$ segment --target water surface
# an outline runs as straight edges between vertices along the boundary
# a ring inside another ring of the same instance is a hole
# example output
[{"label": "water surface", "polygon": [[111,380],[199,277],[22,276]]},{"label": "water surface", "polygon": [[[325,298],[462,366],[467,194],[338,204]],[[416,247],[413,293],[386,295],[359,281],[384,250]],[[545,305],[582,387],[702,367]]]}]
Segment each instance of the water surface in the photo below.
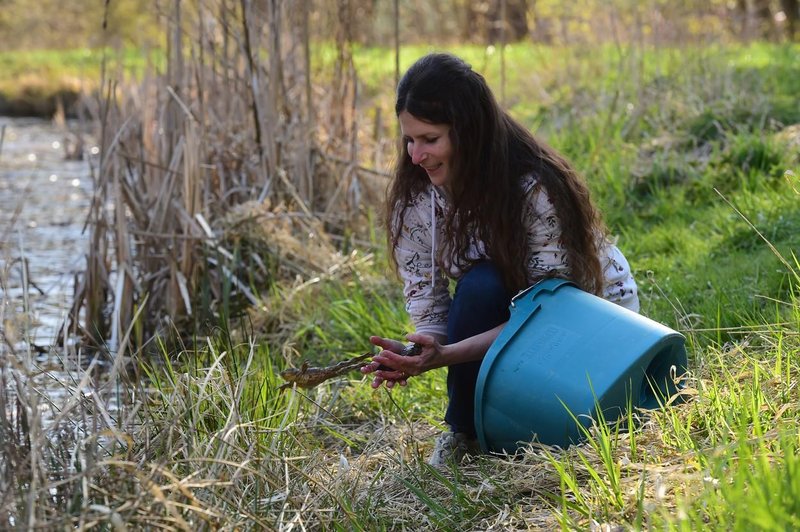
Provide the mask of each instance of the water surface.
[{"label": "water surface", "polygon": [[[75,277],[85,266],[88,232],[83,229],[91,197],[92,185],[90,164],[96,157],[97,149],[75,121],[59,127],[50,121],[38,119],[13,119],[0,117],[1,144],[0,149],[0,274],[3,285],[4,319],[9,320],[7,334],[18,341],[23,335],[24,321],[30,318],[29,332],[33,343],[42,346],[53,345],[71,301]],[[84,140],[82,149],[75,147],[79,134]],[[27,287],[23,282],[23,273],[28,277]],[[28,301],[26,310],[25,295],[26,291]]]}]

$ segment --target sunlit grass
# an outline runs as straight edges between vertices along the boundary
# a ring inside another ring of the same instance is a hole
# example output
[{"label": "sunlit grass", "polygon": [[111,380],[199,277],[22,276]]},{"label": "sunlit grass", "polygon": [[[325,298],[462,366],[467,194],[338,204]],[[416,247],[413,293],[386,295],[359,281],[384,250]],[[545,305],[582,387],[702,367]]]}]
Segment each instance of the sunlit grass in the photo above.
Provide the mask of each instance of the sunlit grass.
[{"label": "sunlit grass", "polygon": [[[446,404],[444,370],[429,372],[392,391],[373,390],[358,371],[312,389],[279,391],[281,368],[302,363],[325,364],[368,351],[370,333],[399,338],[411,330],[397,280],[388,273],[383,255],[341,275],[254,288],[261,301],[246,317],[187,338],[161,337],[153,350],[132,355],[127,406],[110,427],[87,414],[101,409],[73,389],[75,402],[64,415],[93,422],[99,433],[87,439],[71,422],[46,430],[40,417],[30,416],[26,435],[13,412],[4,408],[1,474],[7,498],[0,500],[0,527],[30,523],[31,507],[39,523],[157,526],[190,529],[302,528],[315,529],[589,529],[605,525],[637,529],[797,529],[800,471],[798,467],[800,282],[800,221],[797,149],[778,133],[799,118],[791,106],[800,78],[793,69],[797,48],[756,45],[720,50],[652,50],[643,63],[633,62],[636,51],[532,48],[516,45],[508,48],[507,99],[513,112],[571,158],[589,180],[609,224],[637,274],[645,314],[687,335],[691,371],[681,401],[653,412],[630,412],[622,424],[602,419],[586,432],[586,443],[563,450],[526,446],[514,457],[473,457],[460,467],[436,471],[424,464]],[[390,49],[356,50],[356,64],[372,98],[390,103],[394,63]],[[482,47],[454,47],[499,86],[499,55]],[[6,356],[0,366],[3,382],[30,382],[26,373]],[[401,69],[428,48],[410,46],[403,49]],[[37,459],[59,473],[29,475],[28,465]],[[36,412],[36,389],[20,385],[17,390]],[[36,448],[39,433],[56,443]],[[46,490],[48,481],[59,482],[55,495]],[[113,439],[113,445],[99,446],[101,437]]]}]

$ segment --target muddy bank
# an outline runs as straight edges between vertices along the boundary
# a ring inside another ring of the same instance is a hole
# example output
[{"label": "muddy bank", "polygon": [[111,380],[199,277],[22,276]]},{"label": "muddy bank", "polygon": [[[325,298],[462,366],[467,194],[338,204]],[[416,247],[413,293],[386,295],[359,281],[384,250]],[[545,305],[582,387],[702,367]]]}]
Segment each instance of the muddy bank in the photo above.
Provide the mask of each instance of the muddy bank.
[{"label": "muddy bank", "polygon": [[78,118],[82,109],[81,102],[87,95],[70,88],[61,88],[45,90],[40,87],[22,87],[14,96],[0,92],[0,116],[13,117],[26,117],[51,118],[57,115],[61,115],[66,118]]}]

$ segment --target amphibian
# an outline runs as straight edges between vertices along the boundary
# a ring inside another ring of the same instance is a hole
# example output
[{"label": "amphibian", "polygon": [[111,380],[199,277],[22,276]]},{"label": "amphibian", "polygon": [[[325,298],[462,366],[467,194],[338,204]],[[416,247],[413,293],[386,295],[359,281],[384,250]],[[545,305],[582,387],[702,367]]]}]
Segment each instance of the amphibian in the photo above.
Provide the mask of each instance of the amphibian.
[{"label": "amphibian", "polygon": [[[376,354],[372,353],[364,353],[333,365],[322,367],[313,367],[306,361],[298,368],[288,368],[280,372],[280,376],[287,382],[279,387],[280,391],[295,385],[301,388],[312,388],[329,379],[334,378],[369,364],[366,360]],[[413,343],[405,346],[400,354],[404,356],[418,356],[421,352],[423,346]],[[383,366],[378,369],[389,369]]]}]

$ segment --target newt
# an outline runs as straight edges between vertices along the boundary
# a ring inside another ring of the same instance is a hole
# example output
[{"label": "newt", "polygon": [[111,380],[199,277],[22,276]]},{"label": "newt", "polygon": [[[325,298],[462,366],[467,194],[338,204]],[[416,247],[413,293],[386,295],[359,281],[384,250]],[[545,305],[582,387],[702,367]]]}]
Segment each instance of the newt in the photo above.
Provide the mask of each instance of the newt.
[{"label": "newt", "polygon": [[[362,367],[370,363],[367,359],[376,355],[371,352],[359,355],[333,365],[322,367],[313,367],[305,360],[299,368],[291,367],[280,372],[280,376],[287,382],[280,386],[279,391],[294,386],[302,388],[312,388],[326,381]],[[422,349],[421,345],[413,343],[405,346],[400,355],[405,356],[415,356],[420,354]],[[383,365],[380,369],[389,369]]]}]

